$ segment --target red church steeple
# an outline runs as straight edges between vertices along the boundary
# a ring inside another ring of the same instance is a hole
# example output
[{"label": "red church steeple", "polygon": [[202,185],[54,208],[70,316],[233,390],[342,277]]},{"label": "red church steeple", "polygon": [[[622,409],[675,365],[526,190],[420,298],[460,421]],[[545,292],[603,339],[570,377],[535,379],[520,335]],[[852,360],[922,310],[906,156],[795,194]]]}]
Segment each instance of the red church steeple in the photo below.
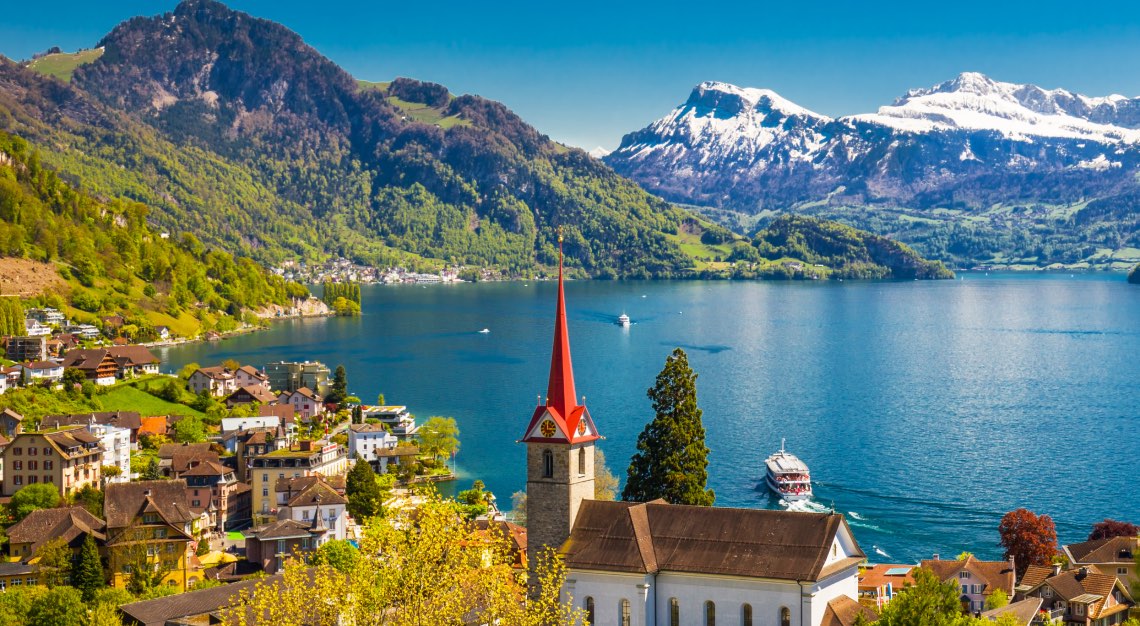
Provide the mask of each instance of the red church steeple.
[{"label": "red church steeple", "polygon": [[547,393],[545,404],[538,405],[522,441],[568,442],[573,443],[592,440],[599,438],[585,406],[578,404],[573,376],[565,302],[562,247],[563,239],[559,228],[559,269],[554,333]]}]

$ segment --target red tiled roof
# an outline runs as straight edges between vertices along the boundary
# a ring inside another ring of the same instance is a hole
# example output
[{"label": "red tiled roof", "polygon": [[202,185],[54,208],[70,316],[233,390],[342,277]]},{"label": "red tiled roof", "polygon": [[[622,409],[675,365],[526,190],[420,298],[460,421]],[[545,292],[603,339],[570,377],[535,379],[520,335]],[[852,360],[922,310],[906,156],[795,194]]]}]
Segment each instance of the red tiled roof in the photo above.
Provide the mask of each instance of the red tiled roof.
[{"label": "red tiled roof", "polygon": [[941,580],[946,581],[957,576],[959,571],[965,570],[984,580],[986,584],[982,594],[988,595],[996,589],[1000,589],[1006,593],[1009,598],[1013,596],[1016,575],[1011,562],[1007,561],[980,561],[969,555],[965,560],[923,560],[920,566],[934,572]]}]

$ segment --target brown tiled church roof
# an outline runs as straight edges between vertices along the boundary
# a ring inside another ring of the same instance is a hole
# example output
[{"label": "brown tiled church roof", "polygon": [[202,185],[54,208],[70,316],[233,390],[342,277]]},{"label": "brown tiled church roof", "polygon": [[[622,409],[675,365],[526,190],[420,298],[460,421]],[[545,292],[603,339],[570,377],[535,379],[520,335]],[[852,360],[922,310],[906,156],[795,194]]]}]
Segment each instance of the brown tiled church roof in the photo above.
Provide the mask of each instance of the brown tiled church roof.
[{"label": "brown tiled church roof", "polygon": [[645,573],[664,571],[756,577],[802,581],[816,581],[861,562],[865,556],[856,544],[855,556],[827,564],[828,554],[839,529],[847,526],[842,515],[712,507],[670,505],[660,501],[645,503],[613,502],[586,500],[582,504],[570,537],[561,549],[570,568]]}]

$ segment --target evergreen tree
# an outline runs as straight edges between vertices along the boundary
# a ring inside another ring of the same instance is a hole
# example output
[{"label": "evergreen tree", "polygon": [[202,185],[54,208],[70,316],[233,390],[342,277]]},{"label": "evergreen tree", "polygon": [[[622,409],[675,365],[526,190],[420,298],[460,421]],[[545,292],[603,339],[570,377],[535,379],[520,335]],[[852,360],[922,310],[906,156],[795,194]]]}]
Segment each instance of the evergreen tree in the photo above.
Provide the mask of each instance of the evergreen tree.
[{"label": "evergreen tree", "polygon": [[141,476],[141,480],[158,480],[162,479],[157,458],[152,457]]},{"label": "evergreen tree", "polygon": [[339,404],[347,397],[347,380],[346,371],[343,365],[338,365],[334,373],[333,381],[330,387],[330,392],[326,394],[325,401],[327,402]]},{"label": "evergreen tree", "polygon": [[71,585],[81,591],[83,602],[89,604],[93,602],[97,592],[104,587],[104,572],[96,544],[92,535],[88,534],[75,559],[71,572]]},{"label": "evergreen tree", "polygon": [[347,510],[356,520],[361,521],[378,514],[380,510],[381,491],[376,479],[376,475],[369,462],[358,458],[346,477],[346,493],[348,500]]},{"label": "evergreen tree", "polygon": [[1140,284],[1140,264],[1137,264],[1131,271],[1128,277],[1128,282],[1134,284]]},{"label": "evergreen tree", "polygon": [[648,501],[660,498],[674,504],[711,506],[716,498],[714,492],[706,487],[707,479],[708,449],[705,443],[705,433],[697,403],[695,382],[697,377],[689,365],[686,353],[678,347],[667,359],[665,367],[656,378],[656,383],[647,393],[652,402],[656,416],[638,437],[637,450],[630,463],[627,481],[622,498],[628,501]]}]

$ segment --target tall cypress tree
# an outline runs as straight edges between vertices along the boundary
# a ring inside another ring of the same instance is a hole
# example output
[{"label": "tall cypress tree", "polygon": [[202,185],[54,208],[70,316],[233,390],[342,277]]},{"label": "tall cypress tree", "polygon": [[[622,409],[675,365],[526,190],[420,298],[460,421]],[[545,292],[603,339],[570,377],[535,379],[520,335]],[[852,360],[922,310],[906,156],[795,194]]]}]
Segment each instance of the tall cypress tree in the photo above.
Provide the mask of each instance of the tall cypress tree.
[{"label": "tall cypress tree", "polygon": [[83,602],[92,603],[98,590],[105,586],[104,572],[96,544],[92,535],[88,534],[75,559],[71,573],[71,585],[81,591]]},{"label": "tall cypress tree", "polygon": [[655,416],[639,436],[635,455],[631,459],[623,499],[629,501],[647,501],[662,498],[673,504],[711,506],[715,500],[714,491],[706,488],[707,481],[708,449],[705,443],[705,431],[701,420],[702,412],[697,406],[696,385],[697,375],[689,365],[686,353],[678,347],[667,359],[664,369],[658,374],[655,384],[647,393],[653,404]]}]

